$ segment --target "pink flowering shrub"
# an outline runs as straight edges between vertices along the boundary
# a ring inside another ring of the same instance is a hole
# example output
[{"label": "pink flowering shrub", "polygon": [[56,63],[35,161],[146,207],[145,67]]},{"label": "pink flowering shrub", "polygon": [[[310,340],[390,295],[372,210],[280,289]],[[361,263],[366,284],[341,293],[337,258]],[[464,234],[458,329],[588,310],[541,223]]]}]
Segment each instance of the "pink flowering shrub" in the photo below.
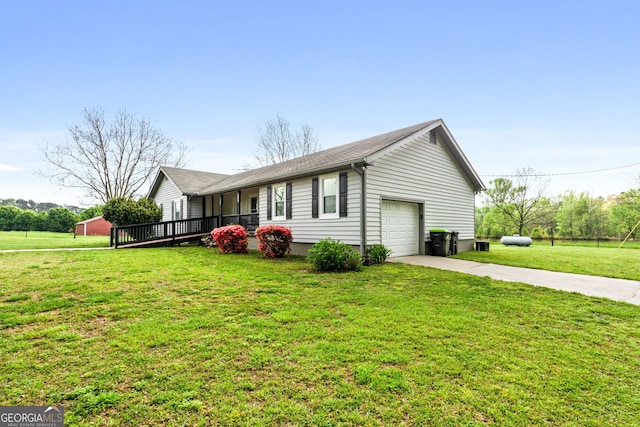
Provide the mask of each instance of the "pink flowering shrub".
[{"label": "pink flowering shrub", "polygon": [[255,235],[259,242],[258,248],[264,258],[279,258],[283,257],[290,252],[290,245],[292,238],[291,230],[285,227],[276,225],[270,225],[268,226],[261,226],[256,229]]},{"label": "pink flowering shrub", "polygon": [[211,233],[211,235],[218,248],[221,253],[247,253],[247,248],[248,242],[246,229],[239,225],[229,225],[223,227],[215,228]]}]

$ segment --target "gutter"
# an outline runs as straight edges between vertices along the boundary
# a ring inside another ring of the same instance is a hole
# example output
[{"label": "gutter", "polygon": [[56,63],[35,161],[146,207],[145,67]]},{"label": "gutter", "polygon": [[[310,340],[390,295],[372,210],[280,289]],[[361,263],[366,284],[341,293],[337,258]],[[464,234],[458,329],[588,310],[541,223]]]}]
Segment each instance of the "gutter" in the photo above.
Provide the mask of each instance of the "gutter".
[{"label": "gutter", "polygon": [[351,169],[352,169],[361,176],[361,191],[360,198],[361,196],[360,215],[360,255],[363,256],[365,255],[367,245],[366,230],[366,166],[367,162],[364,158],[365,161],[361,171],[356,167],[354,163],[351,164]]},{"label": "gutter", "polygon": [[209,190],[217,184],[215,184],[201,191],[202,194],[221,193],[230,192],[264,185],[275,182],[282,182],[289,180],[298,179],[341,170],[347,167],[362,166],[364,167],[368,165],[367,159],[358,158],[351,162],[341,162],[323,166],[297,171],[282,175],[272,176],[254,181],[250,180],[240,184],[231,184],[224,187],[215,188],[213,192]]}]

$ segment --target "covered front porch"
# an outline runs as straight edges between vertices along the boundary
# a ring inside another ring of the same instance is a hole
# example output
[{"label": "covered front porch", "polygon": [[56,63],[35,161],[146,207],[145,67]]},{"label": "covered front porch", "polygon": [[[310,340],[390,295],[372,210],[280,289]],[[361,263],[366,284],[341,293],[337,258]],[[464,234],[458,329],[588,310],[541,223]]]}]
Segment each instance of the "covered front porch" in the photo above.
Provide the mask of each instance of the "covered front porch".
[{"label": "covered front porch", "polygon": [[254,234],[256,229],[259,225],[259,188],[255,187],[239,191],[222,193],[203,197],[203,216],[213,216],[219,219],[218,223],[222,226],[233,224],[238,224],[244,227],[250,235]]}]

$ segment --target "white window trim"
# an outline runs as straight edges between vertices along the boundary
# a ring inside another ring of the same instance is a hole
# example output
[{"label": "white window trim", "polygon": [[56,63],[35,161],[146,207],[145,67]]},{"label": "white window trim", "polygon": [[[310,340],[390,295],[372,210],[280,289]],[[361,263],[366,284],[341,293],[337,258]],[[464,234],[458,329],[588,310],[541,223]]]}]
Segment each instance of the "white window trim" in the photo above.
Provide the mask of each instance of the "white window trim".
[{"label": "white window trim", "polygon": [[[280,183],[272,185],[272,220],[286,220],[286,208],[287,204],[286,183]],[[279,216],[277,213],[276,190],[278,187],[282,187],[283,191],[283,214]]]},{"label": "white window trim", "polygon": [[182,199],[178,198],[180,199],[177,199],[173,200],[173,216],[172,220],[182,220],[183,218],[182,205]]},{"label": "white window trim", "polygon": [[[318,181],[318,219],[339,219],[340,207],[340,182],[339,173],[335,173],[333,174],[319,176]],[[327,179],[335,179],[336,183],[335,205],[336,205],[335,213],[324,213],[324,181]]]}]

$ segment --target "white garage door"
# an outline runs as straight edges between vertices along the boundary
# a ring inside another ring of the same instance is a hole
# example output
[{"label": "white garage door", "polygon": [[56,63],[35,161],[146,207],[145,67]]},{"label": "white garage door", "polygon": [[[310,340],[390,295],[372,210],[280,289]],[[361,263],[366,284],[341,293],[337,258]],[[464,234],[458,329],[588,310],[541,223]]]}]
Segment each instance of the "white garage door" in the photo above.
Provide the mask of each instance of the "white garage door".
[{"label": "white garage door", "polygon": [[401,256],[418,254],[418,205],[414,203],[399,202],[383,200],[381,216],[382,220],[382,244],[393,251],[391,256]]}]

